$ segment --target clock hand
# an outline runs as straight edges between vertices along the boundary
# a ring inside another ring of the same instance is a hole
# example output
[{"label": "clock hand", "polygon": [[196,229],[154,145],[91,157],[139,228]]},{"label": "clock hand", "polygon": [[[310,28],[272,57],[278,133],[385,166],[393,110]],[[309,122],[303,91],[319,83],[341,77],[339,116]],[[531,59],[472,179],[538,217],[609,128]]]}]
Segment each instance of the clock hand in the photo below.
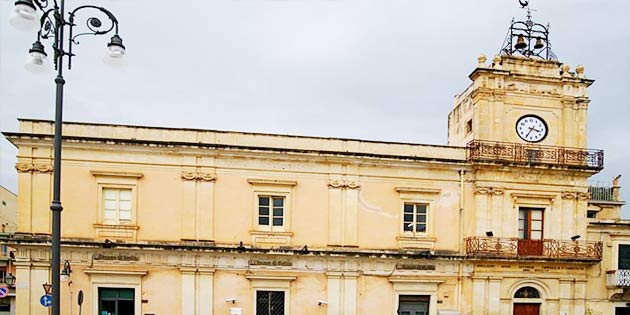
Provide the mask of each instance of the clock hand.
[{"label": "clock hand", "polygon": [[526,135],[525,138],[527,138],[532,131],[533,129],[533,127],[531,127],[530,126],[529,131]]}]

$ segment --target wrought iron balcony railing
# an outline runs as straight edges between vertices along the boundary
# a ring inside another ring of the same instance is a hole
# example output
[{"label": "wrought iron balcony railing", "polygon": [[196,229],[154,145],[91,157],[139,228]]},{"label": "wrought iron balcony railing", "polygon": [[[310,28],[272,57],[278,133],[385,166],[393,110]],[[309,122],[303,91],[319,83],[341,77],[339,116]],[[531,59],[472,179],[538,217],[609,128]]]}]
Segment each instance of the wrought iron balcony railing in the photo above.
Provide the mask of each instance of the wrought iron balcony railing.
[{"label": "wrought iron balcony railing", "polygon": [[487,257],[506,258],[533,257],[553,259],[576,259],[601,260],[602,254],[602,242],[559,240],[550,239],[540,240],[526,240],[515,238],[483,237],[473,236],[465,239],[466,249],[466,255],[474,257]]},{"label": "wrought iron balcony railing", "polygon": [[590,194],[591,198],[589,199],[596,201],[617,201],[614,197],[614,191],[612,187],[593,186],[589,186],[588,190]]},{"label": "wrought iron balcony railing", "polygon": [[587,169],[600,170],[603,168],[604,156],[603,150],[597,150],[537,145],[499,142],[478,140],[473,140],[467,144],[467,157],[468,161],[484,162],[501,162],[508,163],[550,165],[566,166]]},{"label": "wrought iron balcony railing", "polygon": [[607,286],[610,287],[630,287],[630,270],[611,270],[607,271]]}]

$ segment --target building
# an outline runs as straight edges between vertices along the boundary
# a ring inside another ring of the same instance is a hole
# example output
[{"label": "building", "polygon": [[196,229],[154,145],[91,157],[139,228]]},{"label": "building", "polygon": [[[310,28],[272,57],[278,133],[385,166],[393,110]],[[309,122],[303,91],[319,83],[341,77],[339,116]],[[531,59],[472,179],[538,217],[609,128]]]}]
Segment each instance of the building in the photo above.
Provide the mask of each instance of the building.
[{"label": "building", "polygon": [[[7,315],[15,313],[15,299],[15,292],[13,284],[15,271],[12,262],[12,249],[4,243],[0,243],[0,286],[8,288],[8,294],[4,297],[0,298],[0,315]],[[17,229],[17,195],[4,187],[0,185],[0,237],[7,238],[11,236]]]},{"label": "building", "polygon": [[[586,149],[589,80],[583,67],[572,68],[555,60],[546,43],[534,34],[514,33],[504,51],[490,62],[482,55],[470,76],[472,84],[456,97],[454,109],[449,115],[448,146],[204,130],[82,123],[64,123],[62,194],[63,207],[62,252],[67,278],[62,290],[62,313],[79,313],[76,297],[80,290],[86,295],[82,310],[87,314],[118,315],[181,314],[336,315],[407,314],[489,314],[540,315],[626,314],[629,297],[616,280],[624,277],[615,264],[626,267],[626,221],[619,220],[620,200],[594,200],[588,179],[603,168],[603,151]],[[52,121],[21,119],[19,131],[3,133],[18,149],[18,233],[9,241],[16,248],[17,314],[45,315],[48,311],[39,305],[43,284],[49,282],[50,214],[48,209],[52,188]],[[522,57],[523,46],[525,34],[532,48]],[[618,194],[618,182],[610,189]]]}]

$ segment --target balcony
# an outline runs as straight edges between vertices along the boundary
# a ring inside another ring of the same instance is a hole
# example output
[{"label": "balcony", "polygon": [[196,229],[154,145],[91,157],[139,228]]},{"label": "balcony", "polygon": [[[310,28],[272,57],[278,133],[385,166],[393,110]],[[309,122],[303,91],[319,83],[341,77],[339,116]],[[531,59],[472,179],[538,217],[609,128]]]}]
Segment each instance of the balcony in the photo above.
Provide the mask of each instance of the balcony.
[{"label": "balcony", "polygon": [[607,286],[610,287],[630,287],[630,270],[611,270],[607,271]]},{"label": "balcony", "polygon": [[596,150],[573,148],[512,143],[490,141],[474,140],[467,144],[467,160],[473,162],[493,162],[538,165],[554,165],[566,167],[595,170],[600,170],[603,168],[604,156],[603,150]]},{"label": "balcony", "polygon": [[547,259],[597,260],[601,260],[602,254],[602,242],[559,240],[548,239],[542,240],[524,240],[516,238],[482,237],[473,236],[465,239],[466,249],[466,255],[473,257],[496,258],[520,258],[527,257]]}]

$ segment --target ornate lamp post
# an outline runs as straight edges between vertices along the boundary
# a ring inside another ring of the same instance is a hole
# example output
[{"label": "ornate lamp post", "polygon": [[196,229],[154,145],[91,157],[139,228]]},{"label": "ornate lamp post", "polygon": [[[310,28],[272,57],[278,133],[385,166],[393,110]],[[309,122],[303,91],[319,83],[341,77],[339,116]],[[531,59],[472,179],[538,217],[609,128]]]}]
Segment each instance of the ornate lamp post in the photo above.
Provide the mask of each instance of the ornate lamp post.
[{"label": "ornate lamp post", "polygon": [[[76,38],[86,35],[102,35],[113,33],[104,59],[106,63],[116,66],[124,65],[126,61],[125,48],[118,33],[118,21],[111,12],[104,8],[91,5],[81,5],[69,12],[65,11],[65,0],[17,0],[9,21],[16,29],[37,31],[36,40],[29,51],[29,56],[25,65],[28,70],[35,73],[46,73],[50,68],[47,55],[41,40],[52,39],[52,56],[57,75],[55,79],[56,87],[55,120],[54,124],[53,191],[53,198],[50,208],[52,212],[52,257],[51,261],[52,287],[52,315],[60,315],[60,255],[61,215],[62,207],[60,197],[62,125],[63,91],[65,81],[63,77],[63,67],[64,57],[67,57],[68,69],[71,69],[72,59],[75,55],[72,50],[74,45],[79,44]],[[80,32],[75,18],[80,11],[90,13],[90,17],[85,20],[85,26],[81,25]],[[66,39],[68,46],[67,50],[63,49]],[[68,30],[68,38],[64,36]]]}]

